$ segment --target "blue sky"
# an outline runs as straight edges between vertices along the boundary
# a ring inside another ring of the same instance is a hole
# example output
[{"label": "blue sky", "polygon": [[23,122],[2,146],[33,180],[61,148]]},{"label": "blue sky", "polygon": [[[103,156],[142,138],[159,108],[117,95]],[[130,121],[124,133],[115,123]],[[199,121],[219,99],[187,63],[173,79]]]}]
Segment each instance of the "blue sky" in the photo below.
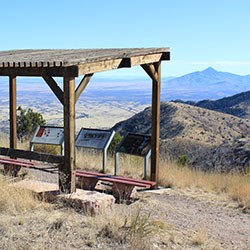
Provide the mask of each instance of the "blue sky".
[{"label": "blue sky", "polygon": [[[211,66],[218,70],[230,72],[243,75],[250,74],[250,34],[249,30],[250,24],[250,0],[140,0],[39,0],[2,0],[0,5],[1,27],[1,35],[0,50],[5,50],[29,48],[92,48],[147,47],[171,47],[171,61],[163,63],[162,76],[179,76],[191,72],[204,69]],[[122,70],[120,74],[132,75],[133,71]],[[136,70],[136,74],[143,74],[143,71]]]}]

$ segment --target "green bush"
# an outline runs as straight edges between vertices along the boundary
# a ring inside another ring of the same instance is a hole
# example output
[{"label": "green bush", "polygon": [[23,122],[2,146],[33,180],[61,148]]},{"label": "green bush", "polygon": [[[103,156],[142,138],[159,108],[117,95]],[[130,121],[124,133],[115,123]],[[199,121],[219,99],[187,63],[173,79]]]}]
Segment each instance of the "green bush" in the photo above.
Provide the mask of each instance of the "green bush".
[{"label": "green bush", "polygon": [[177,162],[178,166],[179,166],[183,167],[188,166],[189,162],[190,164],[190,160],[188,156],[189,155],[181,155],[177,158]]},{"label": "green bush", "polygon": [[28,139],[32,136],[36,129],[39,125],[44,125],[47,123],[46,122],[41,114],[37,112],[34,112],[33,109],[29,108],[27,109],[23,109],[20,105],[17,110],[18,111],[17,116],[17,135],[18,139],[22,141]]},{"label": "green bush", "polygon": [[123,139],[123,135],[122,137],[119,133],[115,133],[115,134],[110,145],[108,149],[108,153],[112,155],[114,155],[116,150],[116,149],[122,140]]}]

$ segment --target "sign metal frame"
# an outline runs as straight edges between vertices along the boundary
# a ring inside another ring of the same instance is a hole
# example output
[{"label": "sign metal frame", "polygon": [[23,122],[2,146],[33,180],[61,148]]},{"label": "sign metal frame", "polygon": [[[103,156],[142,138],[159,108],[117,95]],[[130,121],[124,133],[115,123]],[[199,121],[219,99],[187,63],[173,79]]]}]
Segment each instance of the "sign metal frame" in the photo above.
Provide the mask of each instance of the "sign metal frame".
[{"label": "sign metal frame", "polygon": [[78,134],[75,141],[75,146],[78,147],[87,148],[91,149],[102,150],[103,156],[103,170],[104,174],[106,172],[107,156],[107,151],[110,144],[115,134],[114,130],[95,129],[89,128],[81,128],[81,129]]},{"label": "sign metal frame", "polygon": [[139,156],[144,158],[144,179],[148,179],[146,178],[149,177],[149,159],[151,155],[151,136],[149,135],[134,133],[130,133],[129,131],[123,139],[119,145],[116,150],[115,157],[115,173],[113,174],[117,175],[119,167],[119,156],[121,153],[126,154]]},{"label": "sign metal frame", "polygon": [[38,126],[30,142],[30,151],[34,151],[34,146],[35,144],[54,145],[59,145],[61,148],[61,155],[65,154],[64,153],[64,129],[65,128],[61,127],[46,125],[40,125],[42,126]]}]

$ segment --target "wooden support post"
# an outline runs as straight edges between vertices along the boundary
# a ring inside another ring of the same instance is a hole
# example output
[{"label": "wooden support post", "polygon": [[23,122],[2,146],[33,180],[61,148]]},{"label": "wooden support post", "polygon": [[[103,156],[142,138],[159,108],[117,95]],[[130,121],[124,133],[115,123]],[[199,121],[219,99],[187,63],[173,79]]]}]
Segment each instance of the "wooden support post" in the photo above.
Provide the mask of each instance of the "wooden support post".
[{"label": "wooden support post", "polygon": [[152,81],[152,132],[151,145],[152,149],[151,156],[151,181],[155,181],[158,182],[159,172],[159,157],[160,137],[160,98],[161,78],[161,62],[158,62],[153,64],[157,73],[158,79],[157,81],[155,80]]},{"label": "wooden support post", "polygon": [[61,192],[70,193],[75,192],[76,189],[75,184],[75,177],[74,173],[75,163],[75,79],[72,77],[66,77],[65,75],[64,80],[64,154],[65,160],[64,165],[61,165],[59,169],[59,187]]},{"label": "wooden support post", "polygon": [[9,79],[9,94],[10,110],[9,114],[10,124],[10,148],[15,149],[17,148],[17,120],[16,96],[16,77],[14,76],[10,76]]}]

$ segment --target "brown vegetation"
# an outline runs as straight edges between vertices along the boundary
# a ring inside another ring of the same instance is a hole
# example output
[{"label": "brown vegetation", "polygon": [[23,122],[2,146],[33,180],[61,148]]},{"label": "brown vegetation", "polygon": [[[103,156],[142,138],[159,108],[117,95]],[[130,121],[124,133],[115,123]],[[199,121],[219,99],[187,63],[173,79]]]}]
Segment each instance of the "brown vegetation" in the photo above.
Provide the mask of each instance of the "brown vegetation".
[{"label": "brown vegetation", "polygon": [[[147,193],[139,195],[140,200],[129,205],[117,203],[113,209],[108,209],[93,217],[83,212],[67,207],[59,202],[49,204],[42,201],[28,191],[16,189],[1,176],[0,181],[0,232],[1,240],[0,249],[74,249],[183,249],[187,248],[222,249],[230,249],[230,247],[220,248],[216,241],[210,239],[211,231],[207,231],[204,226],[199,225],[192,230],[188,229],[179,229],[178,218],[173,217],[177,224],[168,221],[165,216],[167,212],[166,195],[154,197]],[[208,194],[213,194],[213,197],[219,197],[218,200],[223,199],[228,203],[232,202],[245,212],[250,211],[250,178],[249,174],[242,175],[238,174],[223,174],[203,172],[172,164],[162,160],[160,166],[160,185],[164,187],[170,187],[176,194],[178,200],[181,193],[185,195],[191,192],[195,193],[192,199],[204,199],[217,207],[216,200],[212,200]],[[142,158],[123,156],[118,174],[142,178],[143,174],[143,162]],[[101,171],[102,155],[92,151],[77,151],[77,166]],[[107,172],[113,174],[113,158],[109,158]],[[7,140],[1,140],[1,145],[6,146]],[[180,208],[170,207],[172,212]],[[22,147],[27,148],[27,145]]]}]

